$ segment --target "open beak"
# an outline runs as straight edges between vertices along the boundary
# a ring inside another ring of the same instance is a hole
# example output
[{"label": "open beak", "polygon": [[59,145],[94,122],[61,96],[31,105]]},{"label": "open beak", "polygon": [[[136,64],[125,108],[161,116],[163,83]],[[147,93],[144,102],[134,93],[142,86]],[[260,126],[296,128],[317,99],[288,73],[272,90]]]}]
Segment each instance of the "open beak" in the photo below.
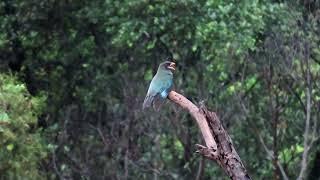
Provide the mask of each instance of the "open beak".
[{"label": "open beak", "polygon": [[168,69],[170,69],[174,71],[175,71],[176,64],[173,62],[172,61],[168,67]]}]

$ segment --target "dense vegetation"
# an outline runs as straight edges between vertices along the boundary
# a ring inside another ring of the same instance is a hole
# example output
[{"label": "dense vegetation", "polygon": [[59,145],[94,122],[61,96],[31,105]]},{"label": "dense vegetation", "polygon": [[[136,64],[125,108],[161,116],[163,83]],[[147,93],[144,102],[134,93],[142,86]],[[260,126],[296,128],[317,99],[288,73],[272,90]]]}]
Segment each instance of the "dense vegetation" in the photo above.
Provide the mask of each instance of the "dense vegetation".
[{"label": "dense vegetation", "polygon": [[231,136],[238,152],[253,179],[297,179],[319,179],[320,149],[319,141],[320,93],[320,0],[279,1],[257,0],[228,1],[214,0],[203,1],[189,0],[167,1],[127,0],[123,1],[101,0],[1,0],[0,5],[0,103],[0,179],[190,179],[223,179],[227,178],[217,165],[203,159],[196,154],[194,144],[203,142],[192,117],[171,103],[167,103],[160,112],[142,111],[141,106],[150,81],[159,63],[169,56],[174,56],[178,67],[175,76],[175,89],[196,103],[202,101],[211,109],[217,112]]},{"label": "dense vegetation", "polygon": [[44,101],[43,97],[31,97],[24,84],[18,82],[12,77],[0,75],[0,136],[1,140],[0,143],[1,147],[0,152],[0,172],[1,170],[0,179],[17,179],[24,177],[29,179],[42,177],[43,172],[39,171],[39,164],[47,155],[47,151],[44,140],[41,136],[41,133],[35,127],[37,120],[37,116],[41,111]]}]

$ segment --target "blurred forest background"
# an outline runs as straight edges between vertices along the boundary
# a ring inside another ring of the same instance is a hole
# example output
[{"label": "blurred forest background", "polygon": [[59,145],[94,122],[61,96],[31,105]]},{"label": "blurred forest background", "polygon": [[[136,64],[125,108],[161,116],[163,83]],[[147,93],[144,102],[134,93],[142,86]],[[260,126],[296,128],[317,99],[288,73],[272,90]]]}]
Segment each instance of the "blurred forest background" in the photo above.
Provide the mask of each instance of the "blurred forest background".
[{"label": "blurred forest background", "polygon": [[142,103],[150,81],[157,69],[158,64],[171,54],[176,59],[177,67],[174,77],[176,91],[183,94],[195,103],[202,101],[212,110],[217,112],[230,135],[240,156],[253,179],[320,179],[320,121],[320,0],[314,0],[206,0],[181,0],[175,1],[153,0],[0,0],[0,179],[192,179],[228,179],[218,165],[195,154],[195,143],[203,143],[196,123],[187,113],[171,103],[167,103],[160,112],[142,111]]}]

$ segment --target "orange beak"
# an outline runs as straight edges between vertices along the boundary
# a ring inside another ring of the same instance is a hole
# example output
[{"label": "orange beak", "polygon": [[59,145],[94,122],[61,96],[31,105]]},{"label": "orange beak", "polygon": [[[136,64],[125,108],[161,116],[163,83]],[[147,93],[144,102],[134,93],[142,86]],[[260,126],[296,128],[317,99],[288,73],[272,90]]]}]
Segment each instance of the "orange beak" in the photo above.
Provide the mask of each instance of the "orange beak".
[{"label": "orange beak", "polygon": [[172,61],[168,67],[168,69],[170,69],[174,71],[175,71],[176,64],[173,62]]}]

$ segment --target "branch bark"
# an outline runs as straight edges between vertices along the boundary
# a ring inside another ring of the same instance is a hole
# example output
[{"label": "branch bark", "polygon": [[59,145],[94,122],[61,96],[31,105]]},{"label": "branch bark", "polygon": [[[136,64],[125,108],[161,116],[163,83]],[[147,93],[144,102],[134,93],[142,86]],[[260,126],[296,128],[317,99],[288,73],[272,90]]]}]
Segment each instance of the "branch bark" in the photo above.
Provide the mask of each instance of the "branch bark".
[{"label": "branch bark", "polygon": [[304,139],[304,143],[303,141],[304,146],[303,155],[302,153],[301,167],[299,175],[297,179],[299,180],[303,180],[306,179],[307,173],[308,160],[309,152],[311,148],[314,140],[309,138],[312,137],[312,136],[310,132],[311,128],[310,126],[311,116],[311,112],[312,104],[311,99],[312,93],[311,74],[311,73],[309,61],[308,55],[305,59],[305,62],[300,62],[302,67],[304,66],[304,63],[306,64],[306,90],[305,89],[306,97],[306,118],[305,122]]},{"label": "branch bark", "polygon": [[224,171],[231,179],[236,180],[251,180],[239,156],[234,147],[231,139],[227,132],[223,127],[216,113],[207,110],[203,105],[199,108],[186,98],[180,94],[179,94],[174,91],[170,91],[168,98],[175,103],[181,107],[189,111],[192,117],[195,119],[204,139],[206,146],[201,145],[197,144],[197,152],[201,154],[208,159],[217,162]]}]

